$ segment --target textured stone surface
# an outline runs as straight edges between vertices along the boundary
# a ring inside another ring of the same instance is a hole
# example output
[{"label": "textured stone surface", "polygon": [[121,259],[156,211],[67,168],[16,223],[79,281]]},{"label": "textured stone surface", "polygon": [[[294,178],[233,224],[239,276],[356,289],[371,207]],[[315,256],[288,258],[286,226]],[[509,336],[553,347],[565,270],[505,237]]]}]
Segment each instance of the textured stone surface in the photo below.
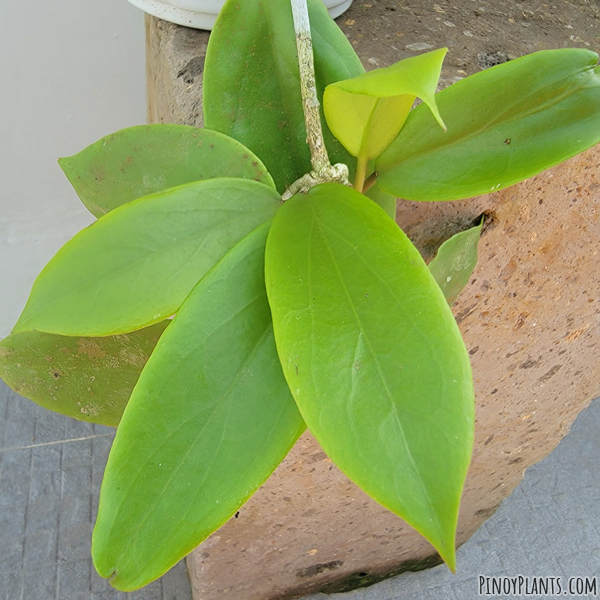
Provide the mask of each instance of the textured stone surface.
[{"label": "textured stone surface", "polygon": [[147,71],[148,106],[148,123],[177,123],[197,126],[201,126],[203,121],[202,102],[202,77],[209,33],[205,31],[195,30],[183,27],[146,15]]},{"label": "textured stone surface", "polygon": [[143,589],[129,594],[118,592],[96,574],[90,558],[91,535],[95,519],[100,483],[114,434],[111,428],[81,422],[46,410],[15,394],[0,380],[0,600],[190,600],[191,593],[184,562],[180,563],[160,579]]},{"label": "textured stone surface", "polygon": [[[600,289],[597,256],[600,152],[594,150],[505,191],[475,199],[439,205],[399,202],[398,221],[428,258],[445,238],[463,229],[485,212],[488,222],[480,247],[480,262],[467,289],[453,308],[472,358],[477,398],[476,446],[461,509],[458,543],[466,541],[520,482],[524,469],[547,455],[566,433],[578,413],[600,392],[599,348],[597,342]],[[265,600],[354,587],[431,559],[432,548],[405,524],[364,495],[334,467],[311,436],[306,433],[272,477],[234,518],[204,543],[188,560],[196,596],[205,600],[227,597],[233,600]],[[540,8],[531,19],[519,2],[503,2],[494,10],[474,10],[470,2],[458,2],[461,31],[458,37],[453,27],[436,22],[457,7],[440,1],[432,11],[405,10],[399,2],[356,4],[340,21],[366,66],[384,66],[410,53],[409,43],[397,47],[397,38],[425,43],[424,34],[436,46],[449,45],[450,51],[442,79],[446,85],[478,69],[483,60],[521,55],[536,49],[568,45],[586,47],[598,37],[592,5],[583,3],[588,19],[578,23],[577,35],[572,34],[572,4],[552,6],[554,21]],[[199,124],[199,104],[192,104],[202,96],[199,60],[204,54],[207,34],[149,21],[148,37],[151,77],[176,80],[168,105],[150,90],[151,119]],[[196,64],[198,75],[188,77],[187,88],[180,83],[189,64]]]}]

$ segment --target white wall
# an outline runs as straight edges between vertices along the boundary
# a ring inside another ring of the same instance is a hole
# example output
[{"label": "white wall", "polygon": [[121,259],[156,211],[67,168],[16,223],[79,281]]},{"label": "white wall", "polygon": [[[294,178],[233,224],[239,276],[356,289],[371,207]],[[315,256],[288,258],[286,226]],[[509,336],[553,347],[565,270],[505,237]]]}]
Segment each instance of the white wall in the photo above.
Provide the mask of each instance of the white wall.
[{"label": "white wall", "polygon": [[94,219],[80,202],[56,162],[57,157],[74,154],[99,138],[121,128],[145,123],[145,58],[143,13],[124,0],[0,0],[0,22],[2,29],[0,40],[0,339],[8,334],[22,310],[35,277],[60,246]]}]

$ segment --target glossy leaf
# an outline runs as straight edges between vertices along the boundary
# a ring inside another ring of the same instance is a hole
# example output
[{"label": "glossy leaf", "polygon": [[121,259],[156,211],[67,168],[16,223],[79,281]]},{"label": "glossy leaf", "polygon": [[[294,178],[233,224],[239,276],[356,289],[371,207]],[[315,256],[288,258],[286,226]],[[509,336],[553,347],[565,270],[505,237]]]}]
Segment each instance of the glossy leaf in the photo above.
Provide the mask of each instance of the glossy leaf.
[{"label": "glossy leaf", "polygon": [[188,184],[140,199],[114,210],[78,234],[62,248],[44,269],[35,282],[28,303],[13,331],[36,330],[67,335],[95,336],[116,334],[134,330],[162,320],[174,314],[199,280],[225,253],[257,226],[271,219],[280,205],[280,197],[273,189],[257,182],[240,179],[214,179]]},{"label": "glossy leaf", "polygon": [[480,225],[456,234],[442,244],[433,260],[429,263],[429,269],[451,306],[468,283],[477,263],[478,246],[483,224],[483,220]]},{"label": "glossy leaf", "polygon": [[287,387],[274,344],[270,312],[264,287],[264,248],[268,223],[243,240],[197,285],[165,333],[140,378],[119,427],[104,476],[92,546],[93,561],[101,576],[110,578],[115,588],[128,591],[141,587],[162,574],[232,516],[276,468],[305,428]]},{"label": "glossy leaf", "polygon": [[491,68],[462,80],[436,95],[437,104],[448,128],[447,133],[442,133],[427,109],[420,106],[411,112],[404,127],[394,142],[377,161],[378,182],[383,189],[404,199],[429,201],[461,199],[501,189],[534,175],[579,153],[600,141],[600,78],[596,72],[597,55],[591,51],[578,49],[562,49],[535,53]]},{"label": "glossy leaf", "polygon": [[396,204],[397,198],[381,189],[381,187],[376,183],[364,194],[371,199],[377,204],[395,221],[396,213]]},{"label": "glossy leaf", "polygon": [[266,248],[266,286],[273,317],[276,343],[286,379],[306,424],[338,467],[373,498],[406,520],[432,543],[452,569],[455,562],[454,540],[460,497],[470,458],[473,435],[473,392],[469,361],[462,338],[446,301],[415,247],[383,210],[355,190],[336,184],[324,184],[286,202],[273,221]]},{"label": "glossy leaf", "polygon": [[[301,98],[296,46],[290,2],[286,0],[228,0],[221,12],[210,38],[206,58],[203,87],[205,124],[209,128],[220,131],[238,140],[260,156],[275,180],[278,190],[282,192],[297,179],[311,170]],[[361,74],[364,70],[351,45],[329,15],[321,0],[308,0],[315,59],[317,90],[320,99],[327,84]],[[332,164],[339,162],[351,165],[355,162],[324,126],[325,140]]]},{"label": "glossy leaf", "polygon": [[444,130],[444,124],[437,109],[434,96],[442,65],[447,48],[437,50],[405,59],[389,67],[373,70],[354,78],[330,84],[324,92],[324,111],[329,127],[336,137],[352,155],[367,160],[375,159],[386,149],[399,133],[417,97],[421,98]]},{"label": "glossy leaf", "polygon": [[194,181],[223,177],[237,177],[255,180],[274,187],[272,179],[259,159],[240,143],[218,132],[188,126],[167,124],[155,124],[127,128],[105,137],[73,156],[59,159],[60,166],[87,208],[97,217],[135,199]]},{"label": "glossy leaf", "polygon": [[150,327],[124,335],[93,338],[71,337],[28,331],[10,335],[0,342],[0,376],[12,389],[47,409],[81,420],[111,426],[117,426],[127,402],[144,366],[169,322],[165,321]]}]

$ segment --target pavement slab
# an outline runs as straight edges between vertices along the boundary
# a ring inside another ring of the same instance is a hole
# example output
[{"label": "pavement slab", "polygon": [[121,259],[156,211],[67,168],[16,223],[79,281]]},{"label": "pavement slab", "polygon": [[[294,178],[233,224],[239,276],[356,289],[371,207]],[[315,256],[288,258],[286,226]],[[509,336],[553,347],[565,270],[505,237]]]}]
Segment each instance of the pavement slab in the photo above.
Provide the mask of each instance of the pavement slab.
[{"label": "pavement slab", "polygon": [[192,600],[185,564],[183,560],[160,579],[141,590],[130,593],[118,592],[95,573],[90,556],[91,539],[102,475],[114,434],[114,429],[79,421],[50,412],[13,392],[0,381],[0,541],[0,600]]}]

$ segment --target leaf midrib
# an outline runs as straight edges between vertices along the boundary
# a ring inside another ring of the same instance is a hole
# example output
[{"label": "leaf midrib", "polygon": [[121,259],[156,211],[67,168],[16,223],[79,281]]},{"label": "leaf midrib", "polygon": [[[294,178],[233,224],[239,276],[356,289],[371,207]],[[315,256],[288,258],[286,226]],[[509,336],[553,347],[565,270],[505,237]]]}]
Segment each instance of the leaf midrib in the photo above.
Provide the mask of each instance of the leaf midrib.
[{"label": "leaf midrib", "polygon": [[439,536],[439,540],[443,543],[444,538],[437,513],[433,509],[434,504],[421,476],[418,469],[414,458],[407,442],[403,426],[398,414],[397,408],[392,399],[392,395],[380,365],[376,354],[373,350],[370,340],[367,336],[361,320],[357,312],[347,287],[340,271],[333,253],[317,217],[317,212],[311,204],[310,208],[313,215],[313,220],[318,228],[324,243],[331,258],[339,280],[358,325],[376,366],[378,374],[385,390],[388,401],[393,410],[402,439],[406,454],[408,456],[414,474],[421,488],[422,493],[429,503],[430,513],[435,521]]},{"label": "leaf midrib", "polygon": [[[224,401],[228,399],[230,403],[229,410],[231,409],[231,392],[239,380],[246,367],[253,359],[259,350],[269,332],[269,324],[268,324],[238,371],[233,381],[215,402],[214,406],[206,422],[195,438],[193,443],[189,445],[188,449],[172,472],[162,489],[157,495],[153,506],[157,505],[172,481],[190,454],[195,448],[199,440],[215,415],[222,406]],[[113,523],[116,519],[116,515],[120,512],[127,496],[145,467],[160,451],[167,441],[173,437],[179,430],[197,417],[199,410],[182,422],[164,438],[164,442],[145,460],[136,473],[131,479],[131,483],[123,497],[122,501],[114,511],[115,516]],[[136,528],[129,536],[129,541],[121,555],[127,556],[131,547],[137,542],[137,537],[140,531],[153,512],[150,508],[145,511],[145,515]],[[204,479],[198,485],[198,489],[202,486],[217,455],[220,445],[223,440],[223,435],[215,451],[210,464],[206,469]],[[244,306],[238,313],[257,301],[263,295],[259,294]],[[196,351],[197,347],[180,358],[179,364],[190,354]],[[222,430],[224,431],[227,425],[229,417],[229,412]],[[160,553],[160,549],[153,557]],[[147,561],[150,563],[152,559]]]},{"label": "leaf midrib", "polygon": [[[198,238],[198,230],[193,234],[185,237],[172,244],[165,246],[161,246],[157,249],[151,251],[145,256],[128,263],[93,280],[84,285],[57,297],[50,302],[45,303],[42,307],[31,313],[26,319],[21,322],[21,326],[32,320],[35,316],[48,310],[53,306],[73,296],[78,296],[82,291],[94,286],[98,286],[98,293],[103,281],[116,275],[133,268],[143,263],[147,263],[158,255],[169,252],[175,248],[188,245],[190,241]],[[255,214],[255,210],[242,212],[238,217],[232,218],[217,225],[207,226],[203,227],[200,231],[208,231],[209,232],[194,252],[193,257],[207,243],[209,239],[214,238],[214,233],[227,226],[237,222],[247,217],[249,212]],[[181,266],[177,272],[180,272],[188,263],[190,259]],[[161,319],[166,316],[162,314]]]},{"label": "leaf midrib", "polygon": [[[445,152],[454,146],[462,144],[482,135],[486,135],[498,128],[499,121],[504,115],[529,98],[539,92],[542,88],[538,88],[520,100],[519,103],[511,105],[490,121],[466,135],[454,138],[445,143],[443,141],[428,149],[420,150],[405,157],[400,160],[386,170],[388,172],[401,165],[405,165],[411,161],[416,160],[421,160],[426,157],[440,153]],[[554,96],[547,100],[541,104],[537,105],[524,113],[520,113],[502,123],[502,125],[510,125],[516,121],[525,120],[536,113],[544,111],[556,104],[560,103],[565,99],[579,92],[582,88],[590,86],[581,85],[574,88],[567,88],[558,96]],[[587,67],[565,79],[572,79],[580,75],[587,69]],[[413,110],[423,110],[424,104]],[[550,87],[558,82],[554,82],[544,87]],[[402,135],[402,131],[396,139],[397,141]],[[402,130],[406,135],[406,127]],[[409,148],[410,144],[403,147]],[[595,84],[600,87],[600,83]]]}]

